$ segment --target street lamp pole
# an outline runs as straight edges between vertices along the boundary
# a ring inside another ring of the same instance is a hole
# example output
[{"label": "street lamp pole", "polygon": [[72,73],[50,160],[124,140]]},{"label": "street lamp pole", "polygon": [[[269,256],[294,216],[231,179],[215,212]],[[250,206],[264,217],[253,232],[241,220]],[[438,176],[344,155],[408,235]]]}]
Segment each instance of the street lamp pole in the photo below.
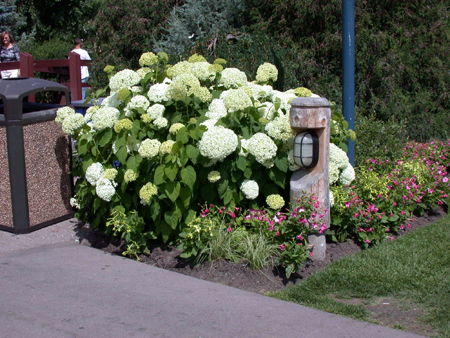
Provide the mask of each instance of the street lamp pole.
[{"label": "street lamp pole", "polygon": [[[343,82],[342,96],[343,112],[344,117],[349,125],[349,129],[355,130],[355,113],[354,109],[355,103],[355,19],[354,0],[342,0],[342,60]],[[348,156],[351,164],[354,166],[355,150],[354,141],[348,140]]]}]

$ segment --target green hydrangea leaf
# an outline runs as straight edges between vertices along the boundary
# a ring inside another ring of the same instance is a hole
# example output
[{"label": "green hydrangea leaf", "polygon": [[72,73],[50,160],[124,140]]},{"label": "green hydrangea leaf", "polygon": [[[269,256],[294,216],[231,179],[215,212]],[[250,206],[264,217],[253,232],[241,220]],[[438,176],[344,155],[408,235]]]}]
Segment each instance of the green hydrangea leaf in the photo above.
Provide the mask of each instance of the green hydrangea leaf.
[{"label": "green hydrangea leaf", "polygon": [[189,166],[185,168],[182,168],[181,173],[181,182],[185,184],[192,190],[194,186],[196,179],[196,173],[195,169],[191,166]]},{"label": "green hydrangea leaf", "polygon": [[181,186],[180,182],[167,182],[165,185],[165,192],[168,198],[173,202],[175,202],[177,198],[178,198],[180,194]]}]

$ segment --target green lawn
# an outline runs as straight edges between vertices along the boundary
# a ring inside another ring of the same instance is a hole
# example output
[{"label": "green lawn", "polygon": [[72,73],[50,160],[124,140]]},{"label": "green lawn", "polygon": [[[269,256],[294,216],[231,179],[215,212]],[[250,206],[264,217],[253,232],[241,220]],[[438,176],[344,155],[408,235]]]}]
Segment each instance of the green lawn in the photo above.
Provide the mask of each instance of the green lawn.
[{"label": "green lawn", "polygon": [[[334,262],[324,269],[300,283],[280,292],[270,294],[270,296],[361,320],[382,323],[398,329],[408,329],[408,311],[419,308],[421,315],[419,319],[415,319],[413,325],[419,325],[429,335],[434,333],[442,337],[450,337],[450,214],[437,222],[400,237],[393,241]],[[378,305],[383,306],[396,304],[390,323],[377,320],[368,307]],[[398,314],[399,307],[405,313]],[[427,328],[432,328],[431,333]],[[385,302],[380,304],[384,298]]]}]

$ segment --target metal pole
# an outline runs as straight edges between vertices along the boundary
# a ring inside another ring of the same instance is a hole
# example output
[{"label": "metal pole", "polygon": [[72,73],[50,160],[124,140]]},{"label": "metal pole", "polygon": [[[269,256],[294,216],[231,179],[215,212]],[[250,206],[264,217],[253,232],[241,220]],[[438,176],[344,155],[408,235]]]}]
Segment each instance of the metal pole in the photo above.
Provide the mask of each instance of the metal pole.
[{"label": "metal pole", "polygon": [[[343,30],[342,43],[342,61],[343,79],[342,100],[344,117],[349,124],[349,128],[353,130],[355,129],[354,125],[355,115],[354,108],[355,98],[354,99],[355,88],[355,19],[354,0],[342,0],[342,26]],[[355,151],[354,148],[354,142],[348,139],[348,156],[351,164],[354,166]]]}]

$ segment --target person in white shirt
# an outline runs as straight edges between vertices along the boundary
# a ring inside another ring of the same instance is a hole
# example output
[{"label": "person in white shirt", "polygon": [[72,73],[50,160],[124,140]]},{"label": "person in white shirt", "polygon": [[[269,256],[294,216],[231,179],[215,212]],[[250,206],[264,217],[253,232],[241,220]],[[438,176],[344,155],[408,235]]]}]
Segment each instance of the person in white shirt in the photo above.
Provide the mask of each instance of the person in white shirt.
[{"label": "person in white shirt", "polygon": [[[87,51],[81,48],[83,41],[79,38],[75,38],[74,41],[75,46],[73,50],[71,51],[80,55],[80,59],[83,60],[91,60],[91,59]],[[82,83],[86,83],[88,82],[89,74],[88,67],[86,66],[81,66],[81,81]],[[88,89],[88,87],[82,87],[82,99],[85,100]]]}]

